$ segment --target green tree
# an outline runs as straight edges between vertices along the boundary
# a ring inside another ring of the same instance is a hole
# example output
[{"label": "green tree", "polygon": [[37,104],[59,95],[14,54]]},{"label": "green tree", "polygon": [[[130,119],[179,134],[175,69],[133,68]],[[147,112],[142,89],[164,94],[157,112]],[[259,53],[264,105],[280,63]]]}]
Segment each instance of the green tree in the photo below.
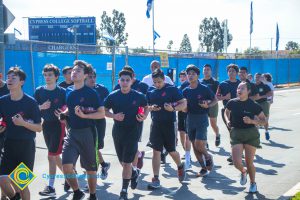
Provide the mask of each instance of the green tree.
[{"label": "green tree", "polygon": [[184,34],[180,47],[179,51],[184,53],[188,53],[192,52],[192,49],[191,44],[189,38],[187,34]]},{"label": "green tree", "polygon": [[288,50],[292,51],[296,51],[299,50],[299,44],[298,43],[293,41],[288,41],[290,42],[287,42],[285,49]]},{"label": "green tree", "polygon": [[[99,38],[100,40],[101,34],[106,33],[113,37],[115,40],[115,44],[116,46],[125,45],[127,44],[128,34],[129,33],[125,33],[126,21],[124,14],[124,13],[118,11],[114,9],[112,12],[112,17],[108,16],[105,10],[101,16],[100,33],[98,36],[98,40]],[[113,41],[105,39],[105,45],[110,46],[114,45],[113,44]]]},{"label": "green tree", "polygon": [[133,48],[132,53],[149,53],[149,51],[143,47],[138,48],[140,47],[138,47],[134,49]]},{"label": "green tree", "polygon": [[174,40],[170,40],[168,44],[167,49],[171,50],[172,49],[173,41]]},{"label": "green tree", "polygon": [[248,53],[255,54],[262,54],[263,52],[257,47],[253,47],[252,49],[251,47],[251,51],[250,53],[250,48],[248,48],[243,52],[246,54],[250,54]]},{"label": "green tree", "polygon": [[[221,52],[224,48],[224,26],[225,22],[224,20],[221,24],[219,21],[215,16],[215,18],[209,17],[211,18],[204,18],[201,23],[199,27],[199,31],[198,40],[199,38],[201,48],[205,48],[207,53],[208,52]],[[233,38],[232,34],[229,33],[229,29],[227,27],[227,46],[229,46],[230,45]]]}]

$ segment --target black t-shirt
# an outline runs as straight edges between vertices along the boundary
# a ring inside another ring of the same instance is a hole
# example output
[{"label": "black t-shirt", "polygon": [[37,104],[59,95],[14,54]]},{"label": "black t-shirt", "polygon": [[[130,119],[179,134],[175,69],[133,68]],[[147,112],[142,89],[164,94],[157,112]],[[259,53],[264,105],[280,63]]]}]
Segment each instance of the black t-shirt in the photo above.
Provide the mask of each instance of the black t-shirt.
[{"label": "black t-shirt", "polygon": [[256,96],[258,93],[258,89],[255,84],[251,82],[247,79],[246,82],[250,84],[251,88],[251,91],[249,97]]},{"label": "black t-shirt", "polygon": [[[265,95],[269,92],[271,91],[270,87],[267,85],[261,82],[260,84],[256,85],[256,86],[258,90],[259,96],[261,96]],[[263,99],[256,100],[256,102],[261,103],[267,101],[267,98],[261,98]]]},{"label": "black t-shirt", "polygon": [[6,82],[1,88],[0,86],[0,97],[5,95],[9,93],[9,91],[7,87],[7,86]]},{"label": "black t-shirt", "polygon": [[[238,86],[241,82],[241,81],[237,79],[236,82],[232,82],[229,80],[224,81],[220,83],[219,88],[220,93],[222,96],[226,96],[229,92],[231,95],[231,99],[236,98],[237,96],[237,90]],[[229,100],[223,100],[223,102],[224,108]]]},{"label": "black t-shirt", "polygon": [[66,83],[66,81],[62,81],[64,82],[59,83],[59,86],[65,89],[66,89],[70,86],[74,85],[74,83],[73,82],[69,84]]},{"label": "black t-shirt", "polygon": [[229,100],[229,101],[226,106],[227,109],[231,111],[230,115],[230,119],[231,125],[232,127],[244,129],[253,127],[256,125],[252,124],[245,124],[243,120],[243,117],[247,116],[254,120],[254,118],[255,115],[259,115],[262,111],[262,110],[261,106],[256,103],[253,100],[249,99],[245,100],[247,101],[241,101],[237,98]]},{"label": "black t-shirt", "polygon": [[[149,87],[147,84],[138,80],[134,80],[136,81],[131,85],[131,88],[146,95]],[[118,85],[117,84],[113,90],[121,89],[119,84]]]},{"label": "black t-shirt", "polygon": [[105,100],[104,103],[105,108],[110,109],[112,109],[114,114],[116,114],[122,112],[125,116],[123,121],[119,121],[115,120],[115,124],[128,127],[136,125],[138,122],[135,116],[139,113],[138,112],[139,107],[143,107],[147,106],[147,103],[145,95],[137,91],[132,89],[130,92],[125,94],[120,91],[122,90],[116,90],[110,93]]},{"label": "black t-shirt", "polygon": [[46,86],[41,86],[37,88],[34,94],[34,98],[35,98],[39,105],[41,105],[47,101],[49,100],[51,103],[50,108],[45,110],[41,110],[41,114],[43,119],[46,121],[57,121],[58,119],[55,115],[54,113],[56,109],[63,109],[63,108],[66,104],[66,100],[65,102],[66,96],[66,92],[64,88],[58,86],[53,90],[48,90],[44,87]]},{"label": "black t-shirt", "polygon": [[200,82],[201,83],[208,86],[213,92],[215,94],[216,94],[219,84],[219,82],[215,80],[215,79],[211,77],[211,78],[207,80],[205,79],[201,79]]}]

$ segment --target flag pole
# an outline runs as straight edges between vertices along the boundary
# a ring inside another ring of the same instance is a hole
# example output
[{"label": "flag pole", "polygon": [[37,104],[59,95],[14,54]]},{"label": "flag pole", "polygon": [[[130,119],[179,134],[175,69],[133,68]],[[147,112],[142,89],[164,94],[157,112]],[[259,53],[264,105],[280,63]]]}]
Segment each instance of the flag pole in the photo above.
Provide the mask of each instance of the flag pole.
[{"label": "flag pole", "polygon": [[154,0],[152,2],[152,31],[153,45],[153,57],[155,57],[155,46],[154,31]]}]

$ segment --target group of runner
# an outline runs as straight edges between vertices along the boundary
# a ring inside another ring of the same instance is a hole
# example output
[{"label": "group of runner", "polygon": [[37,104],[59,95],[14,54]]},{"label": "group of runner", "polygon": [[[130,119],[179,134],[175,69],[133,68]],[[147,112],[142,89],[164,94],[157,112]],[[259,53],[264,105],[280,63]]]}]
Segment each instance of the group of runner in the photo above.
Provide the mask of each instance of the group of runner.
[{"label": "group of runner", "polygon": [[[122,168],[122,186],[119,199],[128,199],[128,185],[133,189],[137,188],[140,171],[143,166],[143,159],[145,152],[138,150],[138,146],[143,130],[143,122],[151,112],[151,120],[150,135],[148,144],[153,150],[152,163],[153,177],[147,189],[160,189],[160,166],[162,158],[169,154],[177,167],[178,182],[184,182],[187,170],[191,168],[191,146],[201,168],[196,175],[200,177],[207,176],[213,168],[214,164],[207,141],[207,129],[210,124],[215,134],[215,146],[219,146],[221,142],[221,137],[217,123],[218,111],[218,101],[223,101],[222,117],[230,133],[230,141],[233,155],[229,159],[241,173],[241,184],[246,185],[248,172],[250,177],[250,185],[249,192],[257,192],[257,187],[255,181],[255,169],[253,162],[256,148],[260,148],[260,139],[257,126],[265,126],[265,138],[269,141],[268,120],[270,105],[273,101],[273,95],[272,78],[270,74],[255,74],[255,83],[249,82],[247,68],[231,64],[226,67],[229,79],[220,83],[212,77],[212,68],[210,64],[203,65],[203,79],[200,79],[200,69],[194,65],[188,65],[186,69],[179,74],[181,84],[177,89],[169,77],[165,76],[158,61],[152,61],[150,67],[152,73],[144,77],[142,81],[137,80],[134,70],[129,66],[125,66],[119,73],[119,80],[118,84],[111,93],[102,85],[96,83],[96,71],[92,66],[84,61],[76,60],[72,67],[67,66],[62,70],[65,81],[57,85],[60,72],[59,68],[52,64],[47,64],[43,69],[45,85],[38,87],[32,97],[24,93],[22,89],[27,75],[18,67],[13,67],[8,70],[6,83],[0,79],[0,116],[1,120],[0,129],[0,139],[2,152],[0,161],[0,183],[2,190],[2,198],[30,200],[30,193],[28,187],[21,191],[6,177],[22,162],[32,171],[35,155],[35,133],[43,131],[44,138],[48,149],[49,177],[48,185],[38,194],[52,197],[56,195],[54,185],[57,166],[65,176],[64,190],[73,189],[73,200],[84,198],[85,194],[79,187],[75,167],[80,155],[80,165],[85,171],[88,183],[85,189],[90,193],[89,199],[96,199],[97,171],[101,164],[101,179],[107,179],[110,163],[104,161],[101,151],[104,147],[104,140],[106,129],[105,117],[114,119],[112,135],[117,156]],[[177,125],[181,143],[185,151],[183,163],[177,149]],[[246,169],[242,163],[242,158],[244,149],[245,153]]]}]

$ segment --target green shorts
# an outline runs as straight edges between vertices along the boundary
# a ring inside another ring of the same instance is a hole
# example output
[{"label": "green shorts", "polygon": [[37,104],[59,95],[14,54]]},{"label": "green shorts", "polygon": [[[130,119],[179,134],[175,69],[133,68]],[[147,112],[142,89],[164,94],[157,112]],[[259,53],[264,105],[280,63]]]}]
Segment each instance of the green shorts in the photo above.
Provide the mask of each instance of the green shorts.
[{"label": "green shorts", "polygon": [[262,107],[264,115],[267,117],[269,116],[270,105],[269,102],[265,101],[258,104]]},{"label": "green shorts", "polygon": [[208,116],[211,118],[217,118],[218,114],[219,107],[218,106],[218,102],[217,104],[210,108],[209,109]]},{"label": "green shorts", "polygon": [[230,142],[232,146],[238,144],[247,144],[253,146],[257,148],[261,148],[260,143],[260,135],[258,130],[255,126],[251,128],[242,129],[238,128],[232,128],[230,132],[230,137],[231,141]]}]

